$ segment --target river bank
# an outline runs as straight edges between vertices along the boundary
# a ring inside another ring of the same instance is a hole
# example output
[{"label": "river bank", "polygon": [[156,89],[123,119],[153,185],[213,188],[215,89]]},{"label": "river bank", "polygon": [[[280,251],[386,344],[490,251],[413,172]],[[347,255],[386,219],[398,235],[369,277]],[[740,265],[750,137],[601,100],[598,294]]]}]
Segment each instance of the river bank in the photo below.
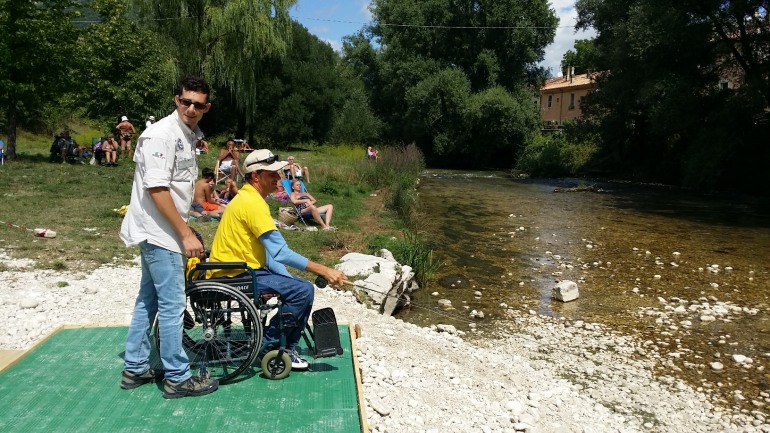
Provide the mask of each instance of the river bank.
[{"label": "river bank", "polygon": [[[318,288],[314,308],[333,307],[340,322],[360,323],[363,333],[357,341],[368,420],[374,432],[509,432],[524,431],[545,433],[588,432],[770,432],[762,412],[733,413],[710,403],[709,397],[674,377],[654,375],[651,363],[637,360],[634,355],[643,345],[641,341],[609,332],[601,325],[562,321],[532,313],[511,311],[511,327],[494,331],[479,327],[477,333],[491,333],[487,339],[469,338],[385,317],[359,304],[350,293]],[[26,349],[61,324],[105,325],[128,324],[141,270],[136,266],[103,266],[87,273],[31,270],[32,261],[12,259],[0,251],[0,259],[9,269],[2,273],[4,284],[0,296],[0,322],[4,331],[0,337],[0,349]]]}]

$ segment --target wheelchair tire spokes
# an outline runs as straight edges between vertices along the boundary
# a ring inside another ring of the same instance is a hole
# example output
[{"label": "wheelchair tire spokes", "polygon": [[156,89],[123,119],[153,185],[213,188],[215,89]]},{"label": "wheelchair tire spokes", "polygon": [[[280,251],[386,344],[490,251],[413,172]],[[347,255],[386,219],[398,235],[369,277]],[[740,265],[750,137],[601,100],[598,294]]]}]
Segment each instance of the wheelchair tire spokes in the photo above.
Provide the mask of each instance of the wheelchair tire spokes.
[{"label": "wheelchair tire spokes", "polygon": [[[200,282],[187,289],[187,303],[183,330],[182,343],[187,353],[193,374],[206,376],[224,383],[233,379],[251,366],[257,356],[261,346],[262,336],[262,326],[252,302],[240,292],[226,285],[213,282]],[[156,341],[158,333],[156,328]]]}]

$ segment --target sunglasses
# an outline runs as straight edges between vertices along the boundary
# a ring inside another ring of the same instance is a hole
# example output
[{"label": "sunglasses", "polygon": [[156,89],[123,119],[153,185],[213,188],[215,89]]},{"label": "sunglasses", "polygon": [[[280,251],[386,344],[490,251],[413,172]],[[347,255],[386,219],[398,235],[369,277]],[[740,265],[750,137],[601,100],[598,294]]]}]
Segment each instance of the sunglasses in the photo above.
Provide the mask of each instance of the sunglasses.
[{"label": "sunglasses", "polygon": [[270,157],[262,160],[254,161],[248,164],[247,165],[247,166],[251,166],[251,165],[263,163],[266,164],[272,164],[272,163],[280,160],[280,159],[279,155],[274,155]]},{"label": "sunglasses", "polygon": [[193,105],[196,109],[201,110],[207,108],[208,104],[209,103],[205,103],[195,102],[191,100],[186,98],[182,98],[177,96],[177,101],[178,99],[179,103],[186,107]]}]

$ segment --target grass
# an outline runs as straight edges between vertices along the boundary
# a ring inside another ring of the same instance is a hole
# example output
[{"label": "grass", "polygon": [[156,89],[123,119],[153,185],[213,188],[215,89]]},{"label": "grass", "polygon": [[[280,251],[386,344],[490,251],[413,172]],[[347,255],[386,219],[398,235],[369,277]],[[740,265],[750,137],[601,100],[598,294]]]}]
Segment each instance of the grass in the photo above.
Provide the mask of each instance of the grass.
[{"label": "grass", "polygon": [[[120,157],[116,168],[76,164],[52,164],[47,162],[51,137],[20,133],[17,150],[18,158],[0,167],[0,182],[3,186],[3,205],[0,209],[0,249],[6,249],[13,257],[34,259],[38,268],[58,270],[88,270],[105,263],[129,263],[138,253],[138,247],[126,248],[118,236],[123,217],[113,210],[129,203],[134,165],[128,158]],[[419,245],[419,239],[403,235],[410,230],[409,222],[398,215],[414,215],[415,200],[407,198],[413,194],[414,183],[422,167],[422,158],[413,147],[381,149],[381,161],[373,162],[365,159],[363,147],[342,145],[333,147],[295,147],[291,152],[301,164],[309,167],[310,177],[307,188],[318,199],[319,204],[334,203],[335,209],[332,224],[340,229],[336,232],[305,232],[281,231],[292,249],[315,261],[329,265],[334,263],[345,253],[355,251],[369,253],[387,245],[394,249],[396,259],[415,268],[415,263],[405,261],[418,257],[417,267],[431,265],[430,251]],[[199,168],[214,166],[220,146],[224,144],[225,137],[208,137],[212,152],[199,156]],[[200,232],[207,247],[211,245],[218,222],[190,222],[191,226]],[[73,135],[80,144],[90,143],[92,137],[102,135],[97,131],[81,126],[73,129]],[[58,232],[55,238],[40,238],[13,225],[31,228],[45,228]],[[371,203],[381,198],[389,208],[372,208]],[[274,216],[282,204],[269,201]],[[290,154],[281,150],[282,160]],[[414,270],[423,277],[427,274]]]}]

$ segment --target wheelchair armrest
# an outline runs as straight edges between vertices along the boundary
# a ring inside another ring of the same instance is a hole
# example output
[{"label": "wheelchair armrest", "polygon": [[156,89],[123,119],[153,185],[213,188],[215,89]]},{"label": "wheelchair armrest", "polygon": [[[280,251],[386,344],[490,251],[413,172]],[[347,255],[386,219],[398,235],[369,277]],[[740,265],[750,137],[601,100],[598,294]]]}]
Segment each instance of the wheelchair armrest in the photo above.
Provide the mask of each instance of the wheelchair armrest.
[{"label": "wheelchair armrest", "polygon": [[244,262],[206,262],[197,264],[196,269],[199,270],[209,270],[232,269],[238,269],[249,270],[248,265]]}]

